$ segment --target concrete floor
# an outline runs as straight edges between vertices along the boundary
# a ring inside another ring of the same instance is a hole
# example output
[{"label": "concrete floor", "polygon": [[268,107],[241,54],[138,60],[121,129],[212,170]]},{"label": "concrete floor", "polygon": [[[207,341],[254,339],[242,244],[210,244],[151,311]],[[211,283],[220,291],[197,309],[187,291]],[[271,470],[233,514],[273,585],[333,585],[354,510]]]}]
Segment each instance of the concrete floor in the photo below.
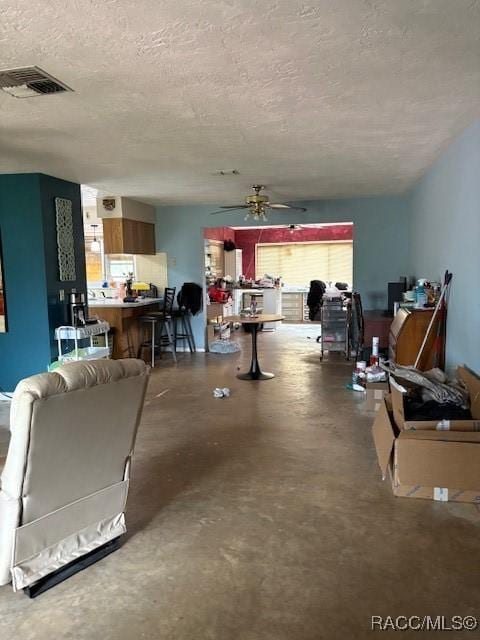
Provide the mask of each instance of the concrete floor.
[{"label": "concrete floor", "polygon": [[[167,355],[153,372],[137,444],[127,515],[128,534],[120,550],[33,601],[7,587],[0,588],[0,639],[135,640],[139,638],[182,640],[308,640],[371,637],[371,615],[479,615],[480,587],[478,561],[480,546],[480,514],[476,506],[394,498],[388,483],[381,482],[370,432],[372,416],[363,412],[359,397],[345,389],[351,368],[338,357],[319,363],[316,330],[283,326],[278,332],[259,335],[263,368],[277,373],[275,379],[258,383],[236,380],[237,368],[245,369],[249,358],[248,336],[242,336],[243,353],[232,355],[181,355],[175,367]],[[227,399],[213,399],[212,388],[229,385],[232,395]]]}]

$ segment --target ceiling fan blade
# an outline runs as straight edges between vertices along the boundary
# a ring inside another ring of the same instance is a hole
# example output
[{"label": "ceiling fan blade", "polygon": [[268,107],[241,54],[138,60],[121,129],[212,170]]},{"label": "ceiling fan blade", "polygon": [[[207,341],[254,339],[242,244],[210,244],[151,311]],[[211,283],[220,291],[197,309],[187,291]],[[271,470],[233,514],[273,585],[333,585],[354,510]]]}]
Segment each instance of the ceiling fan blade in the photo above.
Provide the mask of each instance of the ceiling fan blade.
[{"label": "ceiling fan blade", "polygon": [[235,205],[221,206],[221,209],[236,209],[243,208],[247,208],[251,205],[241,204],[243,205]]},{"label": "ceiling fan blade", "polygon": [[305,212],[306,210],[307,212],[307,208],[302,207],[290,206],[289,209],[292,210]]},{"label": "ceiling fan blade", "polygon": [[233,212],[239,210],[247,208],[243,206],[238,206],[236,207],[225,207],[224,209],[217,211],[211,212],[210,215],[215,215]]},{"label": "ceiling fan blade", "polygon": [[267,206],[272,209],[284,209],[300,211],[304,211],[308,210],[306,208],[287,205],[285,204],[268,204]]}]

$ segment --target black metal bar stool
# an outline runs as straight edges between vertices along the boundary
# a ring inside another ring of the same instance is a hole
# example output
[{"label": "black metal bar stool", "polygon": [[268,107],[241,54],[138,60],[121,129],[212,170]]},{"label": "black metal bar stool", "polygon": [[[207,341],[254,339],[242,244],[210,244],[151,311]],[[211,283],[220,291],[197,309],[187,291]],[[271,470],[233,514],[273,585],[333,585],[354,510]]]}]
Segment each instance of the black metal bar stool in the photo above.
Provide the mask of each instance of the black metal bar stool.
[{"label": "black metal bar stool", "polygon": [[[173,310],[174,326],[174,336],[175,350],[177,347],[177,342],[179,341],[187,342],[189,350],[192,353],[196,352],[196,347],[193,333],[190,320],[190,314],[189,310],[183,307],[181,307]],[[179,325],[181,325],[181,331],[179,331]]]},{"label": "black metal bar stool", "polygon": [[138,350],[139,359],[145,347],[151,349],[151,366],[155,367],[155,353],[157,350],[161,358],[161,347],[170,346],[173,359],[176,363],[176,361],[173,315],[173,306],[175,295],[175,288],[166,288],[164,294],[163,307],[162,311],[156,312],[151,312],[139,319],[143,327],[143,337]]}]

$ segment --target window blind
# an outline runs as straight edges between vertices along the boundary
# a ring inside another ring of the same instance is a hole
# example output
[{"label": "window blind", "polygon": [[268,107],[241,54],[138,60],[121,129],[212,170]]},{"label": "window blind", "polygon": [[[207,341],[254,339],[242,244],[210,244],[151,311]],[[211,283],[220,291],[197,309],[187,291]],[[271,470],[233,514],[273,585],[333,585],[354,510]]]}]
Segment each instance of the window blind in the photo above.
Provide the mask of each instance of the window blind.
[{"label": "window blind", "polygon": [[283,281],[288,284],[308,285],[311,280],[316,279],[335,282],[345,282],[352,286],[353,274],[353,242],[314,242],[310,243],[257,244],[256,277],[260,278],[265,274],[282,277]]}]

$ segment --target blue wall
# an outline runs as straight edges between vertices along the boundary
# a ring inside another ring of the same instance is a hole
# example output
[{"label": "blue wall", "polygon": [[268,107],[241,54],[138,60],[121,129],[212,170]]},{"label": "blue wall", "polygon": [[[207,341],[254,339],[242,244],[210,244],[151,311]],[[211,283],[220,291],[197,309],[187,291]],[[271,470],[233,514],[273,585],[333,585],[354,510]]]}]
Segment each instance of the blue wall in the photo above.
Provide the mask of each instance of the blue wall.
[{"label": "blue wall", "polygon": [[[18,175],[0,175],[0,231],[2,238],[8,333],[0,333],[0,387],[12,391],[20,379],[46,370],[47,366],[56,355],[56,345],[52,343],[53,329],[63,320],[66,307],[58,303],[58,289],[63,288],[68,291],[75,286],[85,291],[85,263],[80,205],[80,193],[78,185],[39,174],[22,174]],[[74,204],[77,266],[77,281],[73,283],[59,283],[58,276],[54,200],[56,196],[70,198]]]},{"label": "blue wall", "polygon": [[[386,308],[387,281],[397,281],[400,276],[410,274],[408,249],[409,219],[406,199],[398,196],[297,203],[308,208],[306,212],[270,214],[269,221],[273,224],[343,222],[350,221],[354,223],[354,287],[361,292],[365,309]],[[241,213],[221,214],[213,217],[209,213],[219,208],[215,206],[158,207],[156,219],[157,250],[168,252],[168,275],[169,285],[179,288],[186,280],[203,284],[204,262],[203,228],[215,226],[250,226]],[[193,324],[197,345],[203,347],[205,319],[203,315],[195,318]]]},{"label": "blue wall", "polygon": [[480,298],[479,294],[480,262],[480,120],[460,135],[440,157],[429,171],[406,197],[411,213],[411,258],[412,272],[418,277],[441,280],[447,268],[454,274],[448,313],[447,338],[447,368],[464,363],[480,373]]}]

